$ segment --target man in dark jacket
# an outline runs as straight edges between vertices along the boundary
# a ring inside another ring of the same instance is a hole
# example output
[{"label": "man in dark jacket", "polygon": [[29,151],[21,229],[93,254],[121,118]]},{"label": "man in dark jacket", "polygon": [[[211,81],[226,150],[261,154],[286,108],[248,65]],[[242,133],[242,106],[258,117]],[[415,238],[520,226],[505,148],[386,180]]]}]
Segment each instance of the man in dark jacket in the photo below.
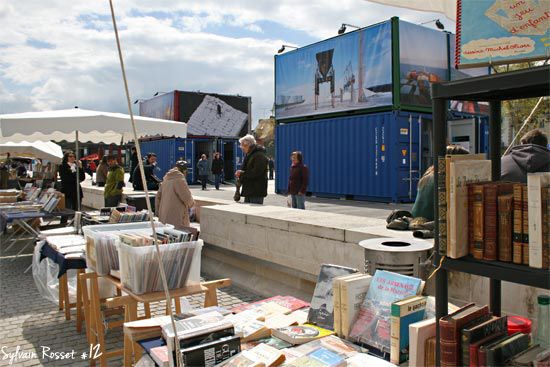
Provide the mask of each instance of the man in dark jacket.
[{"label": "man in dark jacket", "polygon": [[130,172],[129,182],[133,182],[133,174],[135,170],[135,168],[139,165],[137,151],[135,146],[134,145],[131,149],[130,165],[129,174]]},{"label": "man in dark jacket", "polygon": [[[146,160],[144,162],[144,171],[148,190],[158,190],[161,180],[154,174],[157,158],[156,153],[149,153]],[[139,171],[139,164],[133,172],[133,180],[132,182],[134,190],[144,190],[142,182],[140,170]]]},{"label": "man in dark jacket", "polygon": [[525,134],[520,141],[521,144],[512,148],[508,154],[501,159],[501,179],[507,181],[527,183],[527,173],[544,172],[550,172],[550,152],[547,147],[548,145],[548,137],[539,129],[535,129]]},{"label": "man in dark jacket", "polygon": [[240,180],[242,187],[241,196],[245,196],[245,203],[263,204],[264,197],[267,197],[267,172],[268,160],[265,152],[265,148],[256,144],[255,138],[251,135],[247,135],[239,139],[240,147],[246,155],[244,159],[241,169],[236,172],[235,176]]},{"label": "man in dark jacket", "polygon": [[211,170],[211,171],[214,176],[215,180],[215,186],[216,190],[219,190],[219,186],[221,181],[222,181],[222,175],[224,163],[219,152],[216,152],[212,161]]},{"label": "man in dark jacket", "polygon": [[273,157],[269,157],[268,163],[269,175],[269,180],[273,180],[274,178],[274,162],[272,158]]}]

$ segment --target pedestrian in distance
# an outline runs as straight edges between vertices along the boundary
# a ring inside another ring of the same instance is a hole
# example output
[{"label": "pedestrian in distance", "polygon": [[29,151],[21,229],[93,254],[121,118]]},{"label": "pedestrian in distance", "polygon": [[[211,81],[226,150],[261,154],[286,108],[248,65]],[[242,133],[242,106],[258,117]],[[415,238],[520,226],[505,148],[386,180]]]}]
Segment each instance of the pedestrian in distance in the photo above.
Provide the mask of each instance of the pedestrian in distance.
[{"label": "pedestrian in distance", "polygon": [[541,129],[536,129],[524,134],[520,141],[520,144],[512,148],[509,153],[502,158],[501,163],[501,179],[504,181],[510,181],[514,182],[527,183],[527,173],[550,172],[550,151],[548,148],[548,138]]},{"label": "pedestrian in distance", "polygon": [[155,201],[155,213],[162,223],[174,225],[176,229],[190,226],[189,209],[194,206],[194,200],[187,184],[187,161],[179,160],[174,168],[167,172],[157,193]]},{"label": "pedestrian in distance", "polygon": [[206,190],[207,186],[208,175],[209,169],[209,165],[206,154],[202,154],[200,159],[197,164],[197,168],[199,180],[201,181],[202,186],[202,190]]},{"label": "pedestrian in distance", "polygon": [[[60,178],[62,187],[61,191],[65,196],[65,204],[68,209],[78,210],[77,182],[79,186],[80,201],[83,197],[82,189],[80,185],[80,182],[84,181],[85,177],[81,162],[77,162],[75,154],[71,151],[65,153],[62,163],[59,169]],[[78,165],[78,176],[77,178],[77,163]]]},{"label": "pedestrian in distance", "polygon": [[269,180],[273,180],[274,178],[274,162],[272,157],[269,157],[268,163],[269,175]]},{"label": "pedestrian in distance", "polygon": [[138,165],[139,163],[136,147],[132,145],[131,149],[130,164],[129,173],[130,173],[128,182],[133,182],[133,173]]},{"label": "pedestrian in distance", "polygon": [[239,139],[240,147],[245,154],[241,169],[236,171],[235,176],[240,180],[241,186],[241,196],[245,197],[245,203],[263,204],[264,199],[267,195],[268,177],[267,179],[268,161],[265,148],[257,144],[255,138],[249,134]]},{"label": "pedestrian in distance", "polygon": [[223,171],[224,163],[219,152],[216,152],[213,159],[211,171],[214,176],[214,182],[216,190],[219,190],[220,183],[222,180]]},{"label": "pedestrian in distance", "polygon": [[106,157],[109,168],[105,185],[104,194],[104,201],[105,207],[117,207],[121,201],[122,197],[123,189],[125,185],[124,178],[124,169],[120,166],[118,164],[116,157],[110,155]]},{"label": "pedestrian in distance", "polygon": [[303,154],[299,151],[294,151],[291,155],[291,163],[288,187],[288,192],[291,197],[291,204],[292,208],[305,210],[305,197],[306,195],[309,177],[309,171],[307,166],[303,162]]},{"label": "pedestrian in distance", "polygon": [[104,187],[107,177],[109,169],[108,163],[107,160],[107,156],[103,156],[102,160],[101,161],[96,170],[96,183],[98,187]]}]

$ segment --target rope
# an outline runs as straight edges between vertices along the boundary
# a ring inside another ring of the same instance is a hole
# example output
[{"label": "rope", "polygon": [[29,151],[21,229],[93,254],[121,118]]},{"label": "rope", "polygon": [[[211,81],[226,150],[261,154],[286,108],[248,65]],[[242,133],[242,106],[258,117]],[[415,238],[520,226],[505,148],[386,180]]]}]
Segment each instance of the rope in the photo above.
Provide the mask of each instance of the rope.
[{"label": "rope", "polygon": [[430,280],[441,268],[446,257],[441,255],[440,262],[437,268],[433,270],[431,274],[428,277],[426,281]]},{"label": "rope", "polygon": [[145,193],[146,199],[147,209],[151,226],[156,252],[162,283],[164,289],[167,305],[169,305],[171,324],[176,336],[175,348],[176,350],[176,364],[178,367],[183,366],[183,363],[179,343],[177,340],[177,332],[174,314],[172,308],[172,300],[168,288],[164,267],[161,262],[160,249],[158,244],[157,235],[154,223],[154,218],[151,205],[149,191],[146,181],[143,164],[141,151],[139,143],[137,131],[131,106],[131,101],[124,64],[115,16],[113,1],[109,0],[112,19],[116,40],[117,47],[124,85],[128,109],[132,125],[133,138],[134,138],[141,178]]}]

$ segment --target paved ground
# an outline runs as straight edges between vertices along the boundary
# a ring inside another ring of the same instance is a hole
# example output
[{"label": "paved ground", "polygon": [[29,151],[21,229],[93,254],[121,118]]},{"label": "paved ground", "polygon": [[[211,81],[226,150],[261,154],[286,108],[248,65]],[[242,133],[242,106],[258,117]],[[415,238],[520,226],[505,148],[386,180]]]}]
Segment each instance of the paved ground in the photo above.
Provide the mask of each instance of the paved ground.
[{"label": "paved ground", "polygon": [[[54,366],[87,366],[89,362],[81,359],[81,353],[89,351],[84,332],[80,334],[76,333],[74,316],[71,321],[66,321],[63,313],[59,311],[57,305],[41,297],[36,288],[31,271],[23,273],[31,262],[32,256],[30,248],[24,255],[12,261],[14,255],[21,247],[17,244],[7,253],[0,253],[0,366],[37,366],[41,365]],[[218,291],[218,298],[222,306],[229,307],[236,304],[257,300],[257,296],[236,287],[231,287]],[[48,358],[42,358],[42,348],[50,348],[50,352],[70,352],[74,350],[76,360],[54,361]],[[121,329],[107,331],[106,340],[109,349],[121,348],[123,339]],[[199,308],[203,301],[203,296],[189,297],[191,305]],[[156,314],[162,314],[164,309],[164,302],[151,311]],[[109,366],[118,366],[122,364],[120,359],[110,361]],[[18,353],[14,360],[10,364],[10,353]],[[26,358],[32,352],[36,353],[36,358]]]}]

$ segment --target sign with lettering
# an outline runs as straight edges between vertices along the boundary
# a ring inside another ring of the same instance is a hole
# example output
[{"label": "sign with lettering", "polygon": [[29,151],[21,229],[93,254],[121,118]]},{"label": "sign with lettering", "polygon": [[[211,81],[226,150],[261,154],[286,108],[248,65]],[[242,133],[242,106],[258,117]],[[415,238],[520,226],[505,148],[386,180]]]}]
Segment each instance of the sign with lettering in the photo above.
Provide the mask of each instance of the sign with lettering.
[{"label": "sign with lettering", "polygon": [[525,61],[550,58],[550,11],[548,0],[459,0],[457,6],[456,64],[458,68],[476,67],[494,64],[506,64]]}]

